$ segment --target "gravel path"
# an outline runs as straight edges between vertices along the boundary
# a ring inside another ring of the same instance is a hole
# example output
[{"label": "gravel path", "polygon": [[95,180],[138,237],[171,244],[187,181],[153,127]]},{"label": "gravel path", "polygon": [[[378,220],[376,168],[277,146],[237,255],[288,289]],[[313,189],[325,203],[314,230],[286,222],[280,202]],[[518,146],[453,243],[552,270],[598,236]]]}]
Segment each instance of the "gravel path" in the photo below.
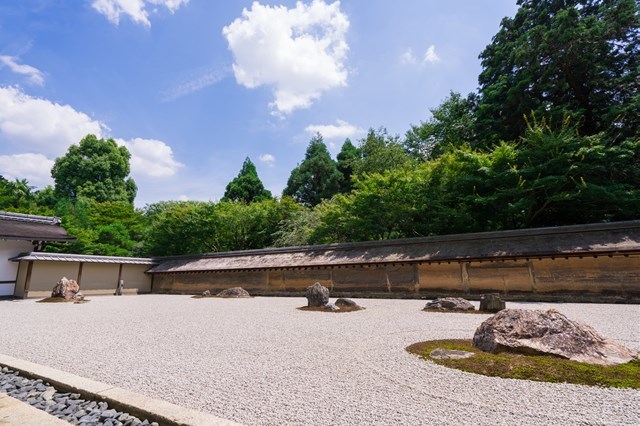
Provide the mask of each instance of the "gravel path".
[{"label": "gravel path", "polygon": [[[193,299],[188,296],[149,295],[145,296],[95,297],[87,304],[38,304],[33,301],[0,301],[0,353],[53,367],[246,424],[286,424],[325,425],[378,424],[382,425],[437,424],[521,425],[536,424],[638,424],[640,419],[640,391],[607,389],[491,378],[448,369],[419,359],[403,350],[409,344],[424,340],[447,338],[470,338],[486,315],[423,313],[424,300],[357,300],[367,310],[340,314],[296,311],[307,301],[301,298]],[[508,307],[534,309],[556,308],[570,318],[585,321],[602,333],[640,351],[640,305],[508,303]]]}]

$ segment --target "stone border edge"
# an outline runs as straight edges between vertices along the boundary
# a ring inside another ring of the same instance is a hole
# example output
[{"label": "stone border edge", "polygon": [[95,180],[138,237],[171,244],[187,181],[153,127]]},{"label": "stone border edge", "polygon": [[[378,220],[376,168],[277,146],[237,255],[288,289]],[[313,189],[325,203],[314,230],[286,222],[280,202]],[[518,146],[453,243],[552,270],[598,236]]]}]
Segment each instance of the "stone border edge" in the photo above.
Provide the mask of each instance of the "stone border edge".
[{"label": "stone border edge", "polygon": [[78,393],[84,398],[99,401],[105,401],[115,409],[126,412],[142,419],[147,418],[151,421],[156,421],[162,425],[173,426],[236,426],[240,424],[213,415],[186,408],[161,400],[156,399],[107,384],[82,377],[46,366],[0,354],[0,366],[19,371],[21,375],[34,379],[41,379],[48,382],[60,391]]}]

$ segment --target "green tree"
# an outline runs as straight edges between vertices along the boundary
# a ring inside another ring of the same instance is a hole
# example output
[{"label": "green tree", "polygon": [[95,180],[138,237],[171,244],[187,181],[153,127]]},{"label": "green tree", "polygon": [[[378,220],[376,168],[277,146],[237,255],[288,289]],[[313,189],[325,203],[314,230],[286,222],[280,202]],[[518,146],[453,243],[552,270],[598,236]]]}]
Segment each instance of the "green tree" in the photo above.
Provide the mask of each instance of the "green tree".
[{"label": "green tree", "polygon": [[366,173],[381,173],[385,171],[400,168],[410,164],[413,161],[406,151],[398,136],[394,135],[389,135],[385,128],[381,128],[377,130],[370,129],[366,137],[360,141],[359,150],[361,156],[360,160],[354,163],[354,173],[357,175],[362,175]]},{"label": "green tree", "polygon": [[284,197],[279,201],[271,199],[246,204],[242,202],[197,202],[193,201],[181,202],[174,201],[158,203],[147,206],[145,215],[149,224],[144,236],[143,248],[146,255],[175,255],[262,248],[273,245],[279,225],[301,211],[302,207],[288,197]]},{"label": "green tree", "polygon": [[338,171],[336,163],[331,157],[323,140],[322,136],[318,133],[312,138],[306,151],[305,158],[292,172],[288,180],[287,185],[282,194],[291,197],[298,202],[307,206],[314,206],[320,203],[324,199],[328,199],[339,192],[342,178],[342,174]]},{"label": "green tree", "polygon": [[6,180],[5,178],[0,176],[0,210],[4,210],[28,213],[35,213],[36,208],[35,203],[35,194],[33,191],[35,187],[31,186],[26,179],[19,179],[17,178],[13,181]]},{"label": "green tree", "polygon": [[407,151],[414,158],[422,161],[442,155],[445,151],[454,147],[459,147],[466,143],[474,144],[475,140],[475,128],[477,103],[478,99],[476,93],[470,93],[465,99],[458,93],[452,91],[449,96],[437,107],[430,110],[432,117],[425,122],[421,122],[418,126],[412,125],[410,130],[406,134],[404,145]]},{"label": "green tree", "polygon": [[133,179],[127,177],[130,171],[130,154],[124,145],[119,147],[113,139],[99,139],[92,135],[88,135],[80,141],[79,145],[72,145],[64,156],[56,159],[51,174],[54,179],[56,193],[61,197],[67,197],[75,202],[81,197],[89,198],[99,202],[110,201],[125,201],[132,203],[136,196],[137,188]]},{"label": "green tree", "polygon": [[222,201],[241,201],[246,203],[250,203],[256,201],[261,201],[272,198],[271,192],[265,189],[263,184],[258,176],[256,168],[248,156],[244,161],[238,176],[231,181],[227,186]]},{"label": "green tree", "polygon": [[640,64],[640,22],[639,3],[635,0],[518,0],[519,8],[514,18],[503,18],[500,30],[480,56],[483,69],[479,77],[480,102],[478,110],[478,129],[481,140],[486,144],[500,140],[515,140],[525,132],[526,124],[523,118],[533,112],[538,117],[547,117],[556,128],[560,128],[565,117],[570,117],[582,135],[589,136],[605,131],[609,139],[619,141],[637,136],[640,122],[640,80],[638,72]]},{"label": "green tree", "polygon": [[142,254],[141,242],[145,227],[144,217],[129,201],[116,201],[98,202],[89,198],[82,197],[74,203],[68,198],[63,198],[56,203],[55,214],[62,218],[62,224],[69,234],[77,238],[75,242],[61,244],[53,243],[47,246],[47,251],[101,255],[130,256]]},{"label": "green tree", "polygon": [[352,177],[355,163],[360,159],[360,151],[353,145],[351,141],[347,138],[342,146],[341,150],[337,156],[337,169],[342,175],[342,179],[340,187],[340,192],[343,193],[349,192],[353,187]]},{"label": "green tree", "polygon": [[544,121],[530,123],[519,143],[518,167],[527,201],[523,226],[532,227],[636,219],[640,211],[640,139],[623,141],[610,147],[603,134],[588,136],[580,136],[574,127],[566,124],[559,130],[554,130]]}]

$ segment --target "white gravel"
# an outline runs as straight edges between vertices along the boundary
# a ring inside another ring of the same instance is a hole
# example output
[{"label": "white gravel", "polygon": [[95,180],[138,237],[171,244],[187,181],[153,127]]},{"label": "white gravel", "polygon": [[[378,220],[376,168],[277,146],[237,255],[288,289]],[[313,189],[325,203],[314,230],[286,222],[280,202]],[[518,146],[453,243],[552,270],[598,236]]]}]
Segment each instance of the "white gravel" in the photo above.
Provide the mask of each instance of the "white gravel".
[{"label": "white gravel", "polygon": [[[299,311],[306,298],[193,299],[188,296],[150,295],[144,296],[95,297],[87,304],[38,304],[33,301],[0,301],[0,353],[67,371],[246,424],[350,425],[355,424],[407,425],[428,424],[528,425],[533,424],[640,424],[640,390],[613,389],[490,378],[441,367],[407,353],[404,347],[419,341],[444,338],[470,338],[486,315],[422,313],[425,300],[357,300],[367,310],[341,314]],[[640,305],[508,303],[508,307],[534,309],[556,308],[570,318],[585,321],[602,333],[640,351]]]}]

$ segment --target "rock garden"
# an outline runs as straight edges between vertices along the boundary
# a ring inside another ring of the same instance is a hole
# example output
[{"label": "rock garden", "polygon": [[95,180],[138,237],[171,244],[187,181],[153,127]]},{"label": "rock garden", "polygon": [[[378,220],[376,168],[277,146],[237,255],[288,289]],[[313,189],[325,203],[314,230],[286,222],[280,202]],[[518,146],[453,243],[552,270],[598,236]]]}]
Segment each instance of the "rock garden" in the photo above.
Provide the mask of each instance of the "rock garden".
[{"label": "rock garden", "polygon": [[307,306],[298,308],[299,310],[308,311],[340,313],[352,312],[365,309],[352,300],[345,298],[339,298],[333,303],[329,303],[330,299],[330,292],[328,288],[316,282],[314,285],[307,287],[305,294],[308,302]]},{"label": "rock garden", "polygon": [[60,281],[57,282],[52,291],[51,297],[40,300],[39,303],[84,303],[89,302],[80,291],[80,287],[75,280],[62,277]]},{"label": "rock garden", "polygon": [[[32,300],[0,302],[0,323],[17,325],[0,327],[2,354],[58,369],[243,424],[351,425],[356,424],[426,424],[432,418],[440,424],[482,424],[555,425],[598,424],[635,425],[640,417],[640,393],[637,387],[637,360],[608,366],[571,360],[572,355],[529,353],[548,346],[564,347],[554,336],[524,332],[534,319],[540,330],[553,330],[553,335],[579,329],[570,322],[587,322],[592,328],[577,333],[582,340],[602,343],[597,351],[624,362],[627,353],[604,337],[633,351],[640,350],[640,312],[636,305],[562,304],[507,302],[507,309],[495,314],[473,315],[423,312],[426,301],[366,299],[366,309],[347,317],[297,311],[302,299],[293,297],[251,297],[241,299],[243,303],[204,303],[188,296],[155,294],[136,297],[96,297],[80,309],[69,309],[63,304],[48,305],[46,310]],[[328,313],[326,305],[335,301],[317,286],[304,304]],[[497,335],[501,330],[515,330],[518,334]],[[547,319],[538,318],[537,312],[550,313]],[[513,353],[502,348],[508,345],[518,349]],[[472,341],[477,330],[478,339],[475,348]],[[510,322],[487,322],[491,318]],[[570,383],[597,385],[580,387]],[[102,408],[88,404],[90,410]]]},{"label": "rock garden", "polygon": [[480,307],[478,311],[473,304],[464,298],[456,297],[447,297],[437,298],[427,303],[423,310],[427,312],[445,312],[462,313],[485,314],[498,312],[506,308],[506,302],[500,298],[499,294],[490,293],[481,296],[480,301]]},{"label": "rock garden", "polygon": [[249,292],[241,287],[233,287],[221,291],[214,295],[210,290],[205,290],[202,294],[191,296],[196,299],[203,298],[248,298],[252,297]]},{"label": "rock garden", "polygon": [[600,334],[589,325],[571,320],[556,310],[505,309],[484,321],[477,329],[471,340],[436,340],[417,343],[409,346],[407,350],[435,363],[469,372],[490,376],[538,381],[570,383],[609,387],[626,387],[640,389],[640,362],[638,352]]}]

